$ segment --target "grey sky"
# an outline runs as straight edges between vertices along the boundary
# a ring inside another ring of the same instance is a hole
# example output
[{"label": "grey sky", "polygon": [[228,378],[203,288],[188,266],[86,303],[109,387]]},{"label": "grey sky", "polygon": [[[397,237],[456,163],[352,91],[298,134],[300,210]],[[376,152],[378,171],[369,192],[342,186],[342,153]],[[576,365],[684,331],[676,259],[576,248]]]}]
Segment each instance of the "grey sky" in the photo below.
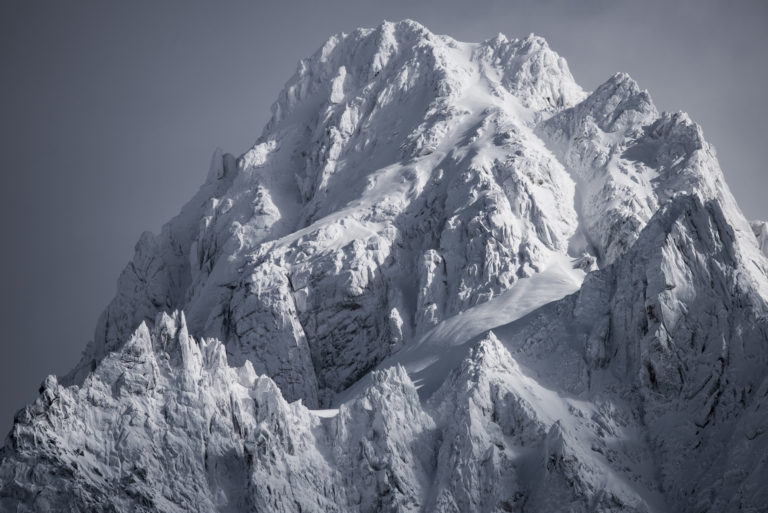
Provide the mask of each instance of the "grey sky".
[{"label": "grey sky", "polygon": [[240,154],[255,140],[280,89],[302,57],[309,55],[332,33],[404,18],[416,19],[435,32],[474,42],[502,33],[514,38],[537,32],[567,59],[575,78],[587,89],[593,89],[616,71],[626,71],[649,91],[660,109],[689,111],[715,146],[730,185],[748,217],[768,219],[766,159],[768,4],[760,1],[481,1],[351,0],[347,1],[203,2],[173,1],[62,1],[6,0],[0,6],[0,130],[2,247],[0,265],[2,283],[0,383],[0,431],[7,432],[14,411],[36,396],[38,385],[48,373],[63,374],[72,367],[93,331],[98,314],[114,293],[117,276],[132,254],[133,245],[143,230],[157,231],[200,186],[215,146]]}]

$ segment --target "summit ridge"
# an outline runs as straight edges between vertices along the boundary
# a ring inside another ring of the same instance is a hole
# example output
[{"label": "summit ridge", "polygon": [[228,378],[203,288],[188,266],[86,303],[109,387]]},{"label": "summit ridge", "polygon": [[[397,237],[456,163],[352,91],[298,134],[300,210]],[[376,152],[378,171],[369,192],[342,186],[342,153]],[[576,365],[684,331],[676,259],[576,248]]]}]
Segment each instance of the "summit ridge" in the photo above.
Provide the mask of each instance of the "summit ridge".
[{"label": "summit ridge", "polygon": [[252,147],[238,157],[216,150],[204,185],[159,234],[144,233],[77,367],[68,376],[45,378],[39,399],[19,412],[0,455],[0,509],[12,511],[195,511],[481,512],[522,511],[645,512],[758,511],[767,504],[768,420],[768,228],[744,219],[702,130],[686,114],[658,112],[649,93],[623,72],[588,93],[576,84],[565,61],[538,35],[512,40],[501,34],[481,43],[462,43],[408,20],[334,35],[300,64],[273,104],[271,118]]}]

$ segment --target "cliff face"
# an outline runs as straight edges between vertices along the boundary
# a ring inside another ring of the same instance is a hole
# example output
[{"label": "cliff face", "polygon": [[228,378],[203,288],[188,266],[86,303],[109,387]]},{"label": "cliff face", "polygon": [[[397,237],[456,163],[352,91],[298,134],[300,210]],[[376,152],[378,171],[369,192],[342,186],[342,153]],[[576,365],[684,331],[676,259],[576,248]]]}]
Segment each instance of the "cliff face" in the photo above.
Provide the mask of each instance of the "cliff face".
[{"label": "cliff face", "polygon": [[206,184],[159,235],[144,234],[80,364],[64,379],[46,378],[37,401],[18,414],[0,461],[0,506],[17,511],[657,511],[757,511],[765,504],[768,392],[768,271],[762,225],[745,221],[699,128],[684,114],[658,113],[648,94],[626,75],[619,73],[588,95],[576,85],[564,61],[539,37],[463,44],[407,21],[332,37],[316,54],[302,62],[281,93],[260,139],[239,159],[216,151]]},{"label": "cliff face", "polygon": [[76,382],[110,351],[119,348],[141,321],[151,322],[158,312],[184,309],[191,331],[223,341],[233,364],[251,360],[257,372],[271,376],[290,400],[301,398],[308,405],[327,404],[334,392],[341,391],[414,336],[445,318],[507,291],[513,283],[544,268],[553,254],[565,254],[578,224],[573,205],[574,183],[567,171],[534,133],[535,122],[583,98],[566,65],[539,37],[509,41],[501,36],[481,44],[469,44],[434,35],[416,23],[404,22],[332,37],[315,55],[301,62],[273,107],[273,116],[253,148],[237,159],[216,152],[208,180],[194,199],[156,236],[146,234],[139,242],[134,260],[121,277],[118,295],[102,317],[93,342],[74,377]]}]

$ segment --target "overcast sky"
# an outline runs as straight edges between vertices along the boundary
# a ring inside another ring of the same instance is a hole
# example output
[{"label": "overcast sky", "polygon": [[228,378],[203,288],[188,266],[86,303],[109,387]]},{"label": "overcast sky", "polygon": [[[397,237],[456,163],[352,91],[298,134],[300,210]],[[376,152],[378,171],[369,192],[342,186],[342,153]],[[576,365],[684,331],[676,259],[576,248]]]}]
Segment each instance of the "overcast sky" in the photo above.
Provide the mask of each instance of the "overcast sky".
[{"label": "overcast sky", "polygon": [[201,185],[213,150],[218,146],[239,155],[257,138],[281,87],[295,69],[299,58],[312,54],[330,34],[405,18],[418,20],[434,31],[467,41],[481,41],[501,32],[512,38],[539,33],[567,60],[577,81],[590,91],[618,70],[630,73],[663,110],[685,110],[702,125],[707,139],[715,145],[727,179],[748,218],[768,218],[766,158],[768,151],[766,86],[768,82],[768,2],[754,1],[482,1],[360,0],[338,1],[68,1],[4,0],[0,7],[0,194],[2,307],[0,341],[0,437],[10,428],[13,412],[36,396],[38,385],[48,373],[66,374],[92,335],[98,315],[114,293],[118,274],[130,258],[141,231],[157,231]]}]

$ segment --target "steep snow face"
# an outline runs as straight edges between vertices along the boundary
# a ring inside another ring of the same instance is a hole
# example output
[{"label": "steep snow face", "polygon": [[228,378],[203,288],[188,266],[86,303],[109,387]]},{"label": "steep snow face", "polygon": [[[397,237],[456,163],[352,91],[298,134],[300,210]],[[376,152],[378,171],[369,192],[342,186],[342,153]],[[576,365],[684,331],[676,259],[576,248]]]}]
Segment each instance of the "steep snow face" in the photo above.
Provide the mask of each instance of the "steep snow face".
[{"label": "steep snow face", "polygon": [[342,407],[335,417],[326,418],[309,410],[299,402],[287,404],[273,380],[256,374],[249,362],[238,368],[229,367],[223,345],[215,340],[197,341],[189,336],[183,314],[160,315],[151,330],[143,323],[122,348],[103,359],[80,387],[62,387],[52,375],[42,385],[40,398],[18,414],[0,465],[0,508],[4,511],[173,511],[408,511],[421,504],[426,468],[433,468],[428,449],[435,425],[422,410],[415,390],[402,368],[374,374],[375,382],[358,400]]},{"label": "steep snow face", "polygon": [[[611,402],[598,398],[590,402],[543,387],[510,353],[492,332],[478,342],[430,401],[435,408],[439,425],[444,426],[443,443],[438,450],[438,467],[431,511],[452,512],[509,511],[561,511],[565,504],[572,511],[651,511],[661,504],[660,497],[642,471],[653,464],[641,441],[635,439],[632,412],[618,410]],[[624,446],[622,451],[614,450],[617,443]]]},{"label": "steep snow face", "polygon": [[535,318],[495,329],[521,364],[529,367],[542,385],[568,397],[573,394],[594,403],[605,400],[620,418],[629,418],[636,433],[642,433],[653,457],[645,471],[633,464],[628,466],[637,477],[654,483],[665,498],[663,511],[704,511],[759,510],[767,498],[762,484],[768,471],[764,457],[767,441],[758,425],[765,421],[765,365],[768,361],[768,319],[766,265],[751,234],[734,230],[734,223],[718,202],[691,195],[680,195],[654,215],[630,250],[605,269],[589,275],[578,293],[540,310]]},{"label": "steep snow face", "polygon": [[565,63],[538,37],[510,40],[502,36],[478,44],[460,43],[407,21],[333,36],[316,54],[302,62],[273,107],[273,115],[254,147],[239,158],[215,152],[206,184],[159,235],[143,234],[80,365],[61,383],[49,376],[37,401],[20,412],[0,457],[0,509],[22,511],[210,511],[467,512],[510,511],[643,512],[762,511],[768,502],[768,377],[768,265],[765,224],[745,221],[699,128],[684,114],[658,113],[646,92],[620,73],[587,95],[574,83]]},{"label": "steep snow face", "polygon": [[[634,378],[641,394],[645,421],[670,503],[677,510],[719,509],[732,510],[766,502],[766,494],[759,482],[766,477],[764,455],[768,439],[756,440],[754,412],[764,409],[765,368],[768,361],[768,307],[766,303],[768,265],[756,248],[751,233],[739,232],[720,203],[695,196],[678,198],[659,213],[613,272],[607,322],[597,323],[602,327],[592,331],[589,349],[596,365]],[[585,285],[583,301],[576,308],[593,308],[592,293]],[[752,445],[753,454],[743,453],[744,445]]]},{"label": "steep snow face", "polygon": [[[403,366],[373,372],[370,387],[331,414],[309,410],[299,402],[288,404],[272,380],[255,374],[249,362],[238,368],[228,366],[223,346],[216,340],[197,341],[189,336],[183,315],[160,315],[151,330],[143,323],[125,345],[102,360],[80,387],[62,387],[50,376],[41,387],[41,398],[18,414],[0,465],[0,503],[4,510],[27,511],[336,511],[340,512],[429,511],[555,510],[565,501],[574,502],[574,511],[592,511],[596,508],[648,511],[648,500],[636,491],[643,485],[631,482],[605,488],[604,474],[621,474],[630,462],[624,452],[606,460],[600,454],[585,452],[578,440],[596,428],[620,431],[623,421],[585,402],[560,398],[528,377],[492,333],[482,340],[454,372],[428,405],[423,405]],[[591,450],[613,454],[607,442],[595,439]]]},{"label": "steep snow face", "polygon": [[595,90],[585,101],[550,118],[540,125],[539,132],[552,146],[577,183],[576,207],[581,219],[580,236],[572,242],[596,254],[600,265],[610,264],[632,246],[644,226],[658,209],[680,193],[695,192],[706,198],[717,199],[730,214],[739,231],[748,228],[726,185],[712,149],[705,141],[701,129],[684,113],[658,113],[646,91],[642,91],[628,75],[619,72]]},{"label": "steep snow face", "polygon": [[502,36],[479,44],[462,43],[432,34],[417,23],[406,21],[334,36],[313,56],[302,61],[273,107],[273,115],[255,146],[238,159],[216,152],[208,180],[198,194],[158,236],[144,235],[136,247],[136,256],[120,278],[118,295],[101,318],[94,340],[73,377],[76,383],[110,351],[119,347],[141,321],[151,322],[157,312],[183,308],[192,333],[222,339],[232,362],[252,361],[256,371],[273,377],[288,399],[302,398],[308,405],[327,404],[332,393],[344,389],[390,354],[443,319],[506,292],[516,281],[547,268],[553,256],[566,254],[577,227],[573,180],[534,132],[534,124],[584,97],[562,60],[538,37],[510,41]]}]

